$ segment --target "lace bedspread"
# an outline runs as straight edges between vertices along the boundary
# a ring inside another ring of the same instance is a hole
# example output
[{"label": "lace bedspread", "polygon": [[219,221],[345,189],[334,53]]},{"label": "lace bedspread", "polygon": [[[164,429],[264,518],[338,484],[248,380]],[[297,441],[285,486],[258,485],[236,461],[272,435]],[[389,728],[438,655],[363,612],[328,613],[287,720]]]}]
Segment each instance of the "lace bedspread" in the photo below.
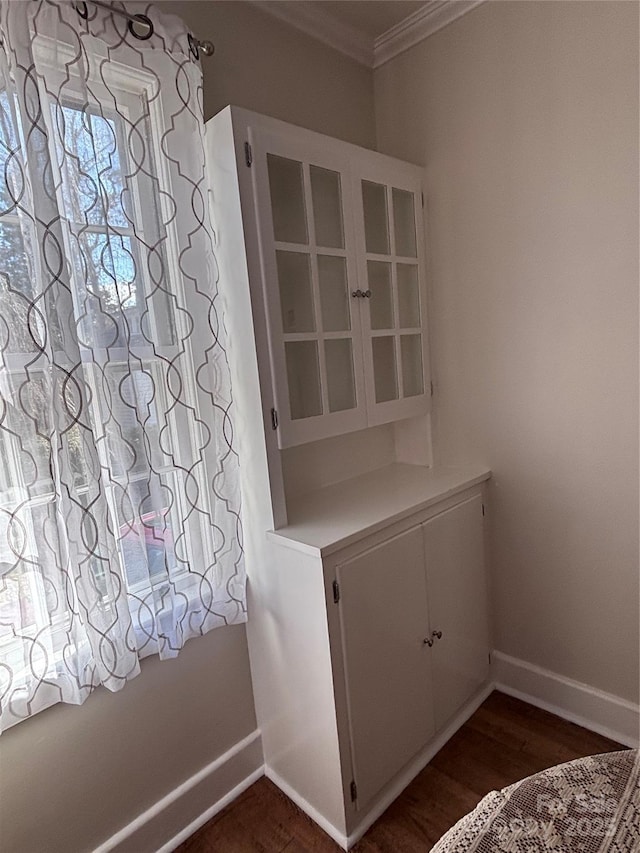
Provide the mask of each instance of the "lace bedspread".
[{"label": "lace bedspread", "polygon": [[623,750],[579,759],[553,767],[486,796],[473,811],[463,818],[436,844],[430,853],[632,853],[640,850],[640,760],[638,750]]}]

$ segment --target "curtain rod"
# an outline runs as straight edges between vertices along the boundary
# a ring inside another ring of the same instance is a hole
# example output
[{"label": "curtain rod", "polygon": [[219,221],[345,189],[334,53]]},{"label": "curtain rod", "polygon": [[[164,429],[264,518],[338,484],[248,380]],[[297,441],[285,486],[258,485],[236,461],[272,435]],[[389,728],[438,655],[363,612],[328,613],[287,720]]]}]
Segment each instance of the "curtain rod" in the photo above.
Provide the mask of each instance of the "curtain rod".
[{"label": "curtain rod", "polygon": [[[130,32],[137,38],[145,40],[153,34],[154,30],[153,23],[147,16],[140,14],[133,15],[119,8],[112,5],[104,0],[88,0],[86,1],[105,9],[128,20]],[[215,48],[213,43],[208,40],[198,40],[189,33],[189,40],[190,48],[197,58],[200,51],[206,56],[210,56],[214,54]],[[86,17],[79,9],[84,6],[86,12],[86,2],[82,1],[75,4],[76,9],[82,17]],[[135,25],[146,28],[143,33],[137,32],[133,29]]]}]

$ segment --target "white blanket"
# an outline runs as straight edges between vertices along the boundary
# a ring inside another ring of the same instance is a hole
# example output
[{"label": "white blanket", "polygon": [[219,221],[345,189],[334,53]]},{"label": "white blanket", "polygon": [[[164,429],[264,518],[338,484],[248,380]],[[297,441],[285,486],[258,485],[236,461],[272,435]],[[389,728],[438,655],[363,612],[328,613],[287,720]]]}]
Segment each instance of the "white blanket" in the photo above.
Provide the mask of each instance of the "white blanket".
[{"label": "white blanket", "polygon": [[579,759],[550,768],[501,790],[489,793],[474,810],[462,819],[436,844],[430,853],[631,853],[640,852],[640,762],[638,750],[626,750]]}]

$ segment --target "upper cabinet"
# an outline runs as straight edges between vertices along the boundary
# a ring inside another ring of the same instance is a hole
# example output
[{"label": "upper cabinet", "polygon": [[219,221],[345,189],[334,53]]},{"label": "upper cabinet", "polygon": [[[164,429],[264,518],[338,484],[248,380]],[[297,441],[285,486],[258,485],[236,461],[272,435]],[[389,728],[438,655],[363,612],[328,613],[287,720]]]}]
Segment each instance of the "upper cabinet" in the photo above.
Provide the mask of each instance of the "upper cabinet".
[{"label": "upper cabinet", "polygon": [[245,234],[256,234],[261,282],[251,281],[252,290],[262,295],[268,353],[261,354],[269,361],[270,388],[262,384],[263,401],[282,448],[425,413],[430,408],[430,382],[426,314],[421,169],[362,148],[245,112],[245,121],[232,124],[237,171],[245,171],[245,180],[238,181]]},{"label": "upper cabinet", "polygon": [[422,170],[409,164],[367,152],[362,158],[354,157],[351,162],[356,238],[356,257],[359,281],[365,297],[362,301],[362,341],[368,426],[419,415],[428,411],[430,403],[430,379],[427,332],[425,271],[421,181]]},{"label": "upper cabinet", "polygon": [[351,294],[363,292],[358,282],[356,239],[348,159],[343,152],[300,144],[293,133],[277,134],[255,131],[251,135],[252,168],[264,280],[269,339],[279,443],[283,447],[366,427],[367,419],[362,340],[362,298]]}]

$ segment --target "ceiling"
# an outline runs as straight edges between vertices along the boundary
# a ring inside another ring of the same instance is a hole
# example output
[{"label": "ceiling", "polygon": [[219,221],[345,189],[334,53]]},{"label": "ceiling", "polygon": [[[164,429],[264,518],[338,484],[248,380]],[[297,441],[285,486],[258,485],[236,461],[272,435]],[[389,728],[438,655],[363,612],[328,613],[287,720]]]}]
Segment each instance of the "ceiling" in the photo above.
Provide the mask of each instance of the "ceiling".
[{"label": "ceiling", "polygon": [[486,0],[250,0],[254,5],[371,68],[376,68],[473,9]]},{"label": "ceiling", "polygon": [[376,38],[425,5],[425,0],[311,0],[310,5],[319,9],[326,15],[332,17],[338,23],[345,24],[372,38]]}]

